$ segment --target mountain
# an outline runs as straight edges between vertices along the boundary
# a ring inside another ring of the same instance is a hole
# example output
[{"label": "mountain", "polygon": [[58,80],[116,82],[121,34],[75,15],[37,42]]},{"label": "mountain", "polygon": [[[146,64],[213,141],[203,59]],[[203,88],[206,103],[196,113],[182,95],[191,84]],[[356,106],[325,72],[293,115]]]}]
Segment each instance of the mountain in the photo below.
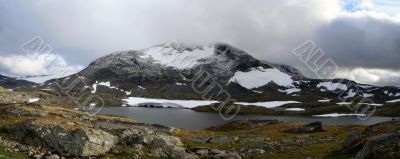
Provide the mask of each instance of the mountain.
[{"label": "mountain", "polygon": [[0,86],[9,89],[13,89],[26,88],[33,87],[37,85],[36,83],[24,80],[20,80],[15,78],[8,77],[0,74]]},{"label": "mountain", "polygon": [[[175,42],[170,42],[141,50],[121,51],[100,58],[92,62],[88,67],[76,74],[59,79],[49,80],[41,88],[52,88],[56,86],[55,82],[60,81],[65,85],[71,84],[78,79],[84,81],[76,88],[92,88],[91,92],[98,94],[111,94],[119,98],[130,96],[154,98],[181,99],[201,99],[203,94],[199,94],[199,90],[205,91],[206,87],[215,84],[221,87],[213,87],[207,94],[215,94],[224,89],[238,101],[259,101],[295,99],[302,100],[317,100],[323,98],[344,98],[369,97],[380,100],[393,99],[400,96],[400,89],[396,87],[380,87],[361,84],[345,79],[312,79],[304,77],[301,72],[291,66],[271,63],[257,59],[245,52],[228,44],[220,43],[205,46],[184,44]],[[192,83],[199,88],[193,88]]]}]

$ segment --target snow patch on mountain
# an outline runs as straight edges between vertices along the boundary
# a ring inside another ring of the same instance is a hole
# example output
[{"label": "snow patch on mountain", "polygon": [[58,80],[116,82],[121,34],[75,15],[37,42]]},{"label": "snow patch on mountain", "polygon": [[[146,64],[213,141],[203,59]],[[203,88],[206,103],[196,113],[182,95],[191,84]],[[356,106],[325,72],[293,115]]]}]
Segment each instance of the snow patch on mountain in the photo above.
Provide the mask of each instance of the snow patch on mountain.
[{"label": "snow patch on mountain", "polygon": [[301,108],[289,108],[285,109],[285,111],[305,111],[305,109]]},{"label": "snow patch on mountain", "polygon": [[375,94],[365,93],[364,92],[363,97],[370,98],[368,97],[373,97],[374,95]]},{"label": "snow patch on mountain", "polygon": [[273,68],[274,69],[265,69],[262,67],[258,67],[256,68],[252,68],[250,71],[246,72],[239,71],[235,73],[233,77],[228,81],[231,82],[235,82],[248,89],[258,88],[267,84],[270,82],[273,82],[281,86],[290,87],[294,87],[293,84],[294,81],[292,80],[291,76],[282,72],[277,69]]},{"label": "snow patch on mountain", "polygon": [[318,84],[317,87],[320,88],[331,91],[340,90],[347,90],[347,85],[345,84],[340,83],[326,82],[322,82]]},{"label": "snow patch on mountain", "polygon": [[395,103],[400,102],[400,99],[396,99],[394,100],[386,101],[386,103]]},{"label": "snow patch on mountain", "polygon": [[133,106],[138,106],[146,104],[154,104],[165,107],[180,107],[191,108],[204,105],[208,105],[220,102],[218,101],[213,101],[193,100],[178,100],[160,99],[156,99],[137,97],[130,97],[127,99],[123,99],[128,105]]},{"label": "snow patch on mountain", "polygon": [[157,46],[142,50],[143,55],[139,56],[144,59],[153,59],[155,63],[159,63],[159,64],[178,69],[188,69],[200,63],[199,59],[203,59],[214,55],[214,47],[208,46],[187,46],[175,42],[171,42],[166,44]]},{"label": "snow patch on mountain", "polygon": [[269,101],[267,102],[259,102],[253,103],[241,102],[237,102],[234,104],[245,105],[249,105],[260,106],[268,108],[272,108],[281,106],[286,104],[295,103],[299,103],[301,102],[293,101]]},{"label": "snow patch on mountain", "polygon": [[318,102],[330,102],[332,100],[330,99],[320,99],[322,100],[318,100]]},{"label": "snow patch on mountain", "polygon": [[39,98],[31,98],[33,99],[28,99],[27,103],[34,103],[39,101],[41,99]]},{"label": "snow patch on mountain", "polygon": [[353,103],[351,102],[340,102],[335,104],[339,105],[349,105]]},{"label": "snow patch on mountain", "polygon": [[349,90],[350,91],[346,94],[348,95],[343,98],[351,98],[355,96],[356,94],[354,90],[353,89]]},{"label": "snow patch on mountain", "polygon": [[283,90],[278,90],[281,92],[285,92],[286,94],[290,94],[298,92],[302,91],[300,90],[302,89],[294,88],[291,88]]},{"label": "snow patch on mountain", "polygon": [[375,87],[375,86],[364,84],[359,84],[358,86],[365,89],[369,89]]},{"label": "snow patch on mountain", "polygon": [[126,95],[130,95],[131,93],[131,91],[126,91],[115,86],[113,86],[112,87],[111,82],[107,81],[108,82],[101,82],[95,81],[97,82],[92,85],[93,90],[91,92],[92,94],[96,93],[97,89],[97,86],[103,86],[107,87],[111,89],[115,89],[125,92]]},{"label": "snow patch on mountain", "polygon": [[344,114],[334,113],[330,113],[332,114],[328,114],[316,115],[312,115],[315,117],[336,117],[351,116],[365,116],[365,114]]}]

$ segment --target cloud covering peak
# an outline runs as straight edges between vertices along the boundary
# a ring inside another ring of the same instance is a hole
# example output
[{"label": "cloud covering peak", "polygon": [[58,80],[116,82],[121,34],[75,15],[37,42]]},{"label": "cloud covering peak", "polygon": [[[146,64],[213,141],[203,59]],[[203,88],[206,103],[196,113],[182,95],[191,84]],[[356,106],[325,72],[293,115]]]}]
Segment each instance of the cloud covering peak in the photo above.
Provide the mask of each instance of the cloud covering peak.
[{"label": "cloud covering peak", "polygon": [[[207,44],[217,41],[224,41],[247,51],[255,57],[275,63],[281,63],[298,67],[305,74],[312,77],[313,73],[308,70],[292,52],[294,48],[308,40],[314,41],[318,47],[324,50],[327,57],[331,58],[341,67],[341,71],[347,71],[348,76],[358,76],[353,70],[360,68],[364,70],[383,70],[384,74],[371,71],[373,75],[383,76],[400,72],[400,63],[396,61],[400,56],[400,14],[395,12],[400,6],[396,1],[384,0],[332,0],[328,1],[314,0],[251,0],[247,1],[239,0],[222,0],[217,2],[212,0],[174,0],[164,1],[154,0],[82,1],[78,0],[58,1],[47,0],[37,1],[12,1],[0,0],[0,53],[1,59],[0,70],[12,73],[27,74],[44,72],[41,67],[11,67],[9,66],[27,65],[35,65],[41,63],[20,59],[26,55],[20,50],[20,45],[36,36],[40,36],[53,47],[53,53],[61,57],[68,65],[81,67],[87,65],[90,61],[109,53],[122,50],[142,49],[153,45],[175,40],[191,43]],[[372,79],[365,83],[378,83]]]}]

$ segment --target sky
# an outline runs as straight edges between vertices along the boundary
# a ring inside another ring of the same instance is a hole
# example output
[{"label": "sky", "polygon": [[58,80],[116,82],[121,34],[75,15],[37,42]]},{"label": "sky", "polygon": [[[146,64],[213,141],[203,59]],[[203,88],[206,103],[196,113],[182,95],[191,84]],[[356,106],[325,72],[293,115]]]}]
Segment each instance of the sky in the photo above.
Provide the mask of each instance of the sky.
[{"label": "sky", "polygon": [[318,49],[323,50],[325,57],[333,60],[339,67],[342,77],[368,84],[400,86],[400,1],[396,0],[245,0],[125,0],[65,0],[61,1],[45,0],[30,1],[18,0],[0,0],[0,73],[16,76],[54,74],[54,69],[48,67],[48,62],[42,58],[36,58],[20,47],[36,37],[40,37],[46,45],[51,46],[51,55],[73,72],[83,69],[92,61],[104,55],[123,50],[136,50],[171,41],[177,41],[185,43],[206,44],[218,42],[225,42],[246,51],[254,57],[274,63],[288,64],[297,68],[307,76],[315,78],[319,76],[291,52],[306,41],[313,41]]}]

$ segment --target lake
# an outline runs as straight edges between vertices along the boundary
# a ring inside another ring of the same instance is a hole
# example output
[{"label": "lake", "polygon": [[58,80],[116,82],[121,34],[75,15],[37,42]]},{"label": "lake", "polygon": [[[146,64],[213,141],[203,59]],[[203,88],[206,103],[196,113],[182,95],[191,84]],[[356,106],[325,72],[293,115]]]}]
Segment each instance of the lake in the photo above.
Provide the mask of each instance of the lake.
[{"label": "lake", "polygon": [[[146,123],[154,124],[158,124],[180,128],[192,130],[200,129],[222,124],[229,122],[224,120],[216,113],[198,112],[188,109],[164,108],[155,108],[133,107],[106,107],[101,110],[100,114],[107,114],[114,115],[123,116],[140,121]],[[321,121],[323,124],[336,125],[354,124],[361,125],[370,125],[378,123],[392,120],[392,117],[371,117],[367,120],[361,120],[355,116],[349,117],[337,117],[333,118],[319,117],[301,117],[279,116],[272,116],[250,115],[237,115],[233,120],[255,119],[266,120],[294,121],[305,122]]]}]

